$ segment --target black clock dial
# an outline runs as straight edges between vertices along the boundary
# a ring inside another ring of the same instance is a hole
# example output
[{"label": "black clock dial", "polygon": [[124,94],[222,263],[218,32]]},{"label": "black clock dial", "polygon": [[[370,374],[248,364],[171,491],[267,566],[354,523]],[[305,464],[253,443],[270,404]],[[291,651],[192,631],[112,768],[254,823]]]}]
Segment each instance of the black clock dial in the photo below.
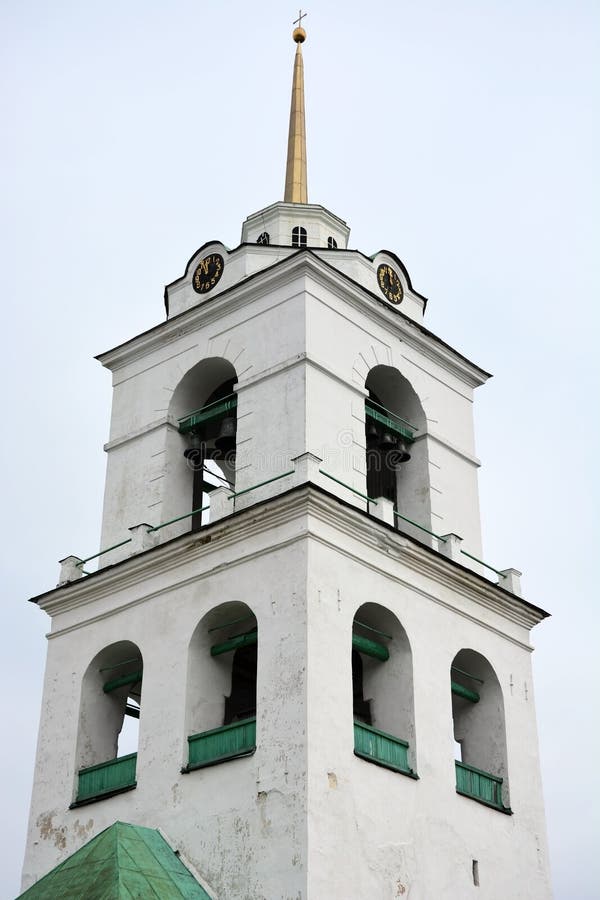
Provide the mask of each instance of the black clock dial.
[{"label": "black clock dial", "polygon": [[215,253],[208,255],[200,261],[194,273],[192,281],[194,290],[199,293],[207,293],[215,286],[220,279],[222,275],[224,267],[224,258],[220,255]]},{"label": "black clock dial", "polygon": [[392,303],[396,305],[400,304],[403,298],[403,288],[399,276],[391,266],[387,264],[380,264],[377,270],[377,278],[380,289],[385,297]]}]

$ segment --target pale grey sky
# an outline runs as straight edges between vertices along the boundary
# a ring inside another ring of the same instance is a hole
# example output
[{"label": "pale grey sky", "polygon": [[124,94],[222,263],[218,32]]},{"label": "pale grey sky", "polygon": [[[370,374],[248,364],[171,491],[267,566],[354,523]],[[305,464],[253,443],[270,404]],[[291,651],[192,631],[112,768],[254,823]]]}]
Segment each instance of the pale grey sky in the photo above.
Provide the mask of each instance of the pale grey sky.
[{"label": "pale grey sky", "polygon": [[[534,631],[537,709],[556,900],[593,900],[599,892],[598,676],[599,672],[597,574],[598,442],[598,71],[596,63],[600,9],[594,0],[506,0],[337,3],[320,0],[309,7],[305,59],[310,200],[327,206],[352,226],[351,245],[368,253],[387,247],[402,257],[416,289],[430,298],[426,326],[496,376],[478,392],[476,414],[485,559],[500,568],[521,568],[525,596],[554,615]],[[1,113],[6,135],[0,150],[0,250],[4,311],[3,567],[4,649],[2,655],[5,731],[1,744],[3,781],[0,897],[18,894],[42,684],[48,618],[25,600],[57,583],[59,557],[92,554],[98,547],[111,380],[92,356],[163,320],[163,285],[180,275],[193,250],[212,237],[237,246],[244,216],[282,197],[293,50],[290,26],[298,11],[280,0],[241,2],[1,0]]]}]

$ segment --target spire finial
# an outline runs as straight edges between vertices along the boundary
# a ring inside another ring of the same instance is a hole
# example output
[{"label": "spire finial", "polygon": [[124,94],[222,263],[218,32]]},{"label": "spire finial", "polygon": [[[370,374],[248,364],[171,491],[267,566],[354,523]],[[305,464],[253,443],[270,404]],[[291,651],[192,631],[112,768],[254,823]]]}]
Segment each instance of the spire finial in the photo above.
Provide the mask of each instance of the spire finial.
[{"label": "spire finial", "polygon": [[306,33],[302,25],[302,20],[307,14],[300,10],[298,19],[293,24],[299,26],[294,29],[293,38],[297,45],[294,66],[289,126],[288,147],[284,202],[299,203],[307,203],[307,174],[305,120],[304,105],[304,86],[303,59],[300,45],[306,40]]}]

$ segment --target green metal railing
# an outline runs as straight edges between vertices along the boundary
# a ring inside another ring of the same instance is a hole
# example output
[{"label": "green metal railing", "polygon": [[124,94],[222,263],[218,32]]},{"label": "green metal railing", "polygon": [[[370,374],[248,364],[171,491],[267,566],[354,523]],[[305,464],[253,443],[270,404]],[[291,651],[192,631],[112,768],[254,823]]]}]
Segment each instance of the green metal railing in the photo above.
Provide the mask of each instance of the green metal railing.
[{"label": "green metal railing", "polygon": [[377,505],[378,501],[372,498],[367,495],[362,493],[351,486],[332,475],[321,469],[319,469],[319,473],[330,479],[340,485],[344,487],[356,495],[360,497],[370,503]]},{"label": "green metal railing", "polygon": [[[393,511],[394,516],[405,521],[435,538],[439,541],[446,543],[448,538],[439,535],[422,525],[401,514],[395,509]],[[460,549],[460,553],[464,555],[488,569],[492,571],[500,577],[498,578],[506,578],[506,575],[501,571],[464,550]]]},{"label": "green metal railing", "polygon": [[502,789],[503,779],[499,777],[461,762],[455,760],[456,778],[456,793],[469,797],[510,815],[511,810],[503,805],[502,798]]},{"label": "green metal railing", "polygon": [[81,769],[78,774],[78,789],[76,802],[79,803],[86,800],[95,799],[121,791],[136,788],[136,770],[137,752],[89,767]]},{"label": "green metal railing", "polygon": [[[291,469],[285,472],[270,478],[237,492],[233,492],[227,496],[231,500],[294,474],[296,470]],[[379,501],[359,491],[345,482],[320,468],[319,473],[338,484],[370,504],[377,505]],[[394,518],[404,521],[441,542],[446,543],[447,539],[401,513],[394,507],[393,512]],[[156,532],[170,525],[191,517],[210,509],[210,504],[206,505],[160,524],[149,528],[147,533]],[[78,561],[76,565],[86,575],[91,574],[82,569],[83,565],[88,562],[123,546],[131,542],[133,538],[129,538],[86,558]],[[506,578],[505,573],[466,551],[461,548],[460,553],[496,574],[500,580]],[[211,408],[216,404],[210,404]]]},{"label": "green metal railing", "polygon": [[192,412],[178,420],[179,433],[188,433],[204,422],[216,419],[224,415],[231,410],[237,408],[237,395],[233,393],[229,395]]},{"label": "green metal railing", "polygon": [[417,528],[427,533],[437,539],[445,543],[446,542],[446,538],[436,534],[424,526],[399,513],[395,508],[393,511],[395,518],[399,518],[407,522]]},{"label": "green metal railing", "polygon": [[188,765],[181,771],[186,772],[199,768],[212,765],[235,758],[252,754],[256,748],[256,717],[247,719],[188,737]]},{"label": "green metal railing", "polygon": [[208,633],[223,629],[242,622],[253,620],[255,619],[255,615],[248,615],[250,616],[245,616],[235,619],[229,621],[212,627],[208,629]]},{"label": "green metal railing", "polygon": [[416,778],[418,777],[409,766],[408,759],[408,752],[409,744],[405,741],[360,722],[354,721],[354,752],[357,756],[382,766]]},{"label": "green metal railing", "polygon": [[76,567],[80,568],[88,562],[114,550],[127,544],[131,542],[132,538],[127,539],[100,551],[97,553],[84,559],[80,560],[76,563]]},{"label": "green metal railing", "polygon": [[464,550],[461,549],[460,552],[472,560],[482,565],[486,568],[494,572],[501,578],[506,578],[506,575],[501,571],[488,564]]},{"label": "green metal railing", "polygon": [[[156,532],[172,524],[195,515],[209,509],[211,504],[207,505],[184,514],[159,525],[148,528],[148,533]],[[95,554],[77,562],[76,565],[79,569],[86,563],[111,551],[126,545],[132,541],[132,537],[125,540],[100,551]],[[83,574],[89,575],[90,573],[82,570]]]},{"label": "green metal railing", "polygon": [[453,665],[451,668],[452,671],[455,671],[481,684],[484,684],[484,680],[472,674]]},{"label": "green metal railing", "polygon": [[99,672],[103,672],[113,670],[121,666],[129,664],[133,662],[142,662],[141,657],[136,657],[134,658],[130,658],[108,666],[99,669]]},{"label": "green metal railing", "polygon": [[296,473],[294,468],[283,473],[270,478],[237,492],[232,492],[227,498],[230,500],[240,496],[255,490],[261,487]]},{"label": "green metal railing", "polygon": [[389,640],[393,640],[393,636],[374,627],[358,620],[354,619],[354,623],[353,624],[377,634]]},{"label": "green metal railing", "polygon": [[148,533],[156,532],[168,526],[177,522],[193,516],[198,514],[210,508],[210,504],[209,504],[202,507],[167,521],[168,522],[163,523],[158,526],[155,526],[148,529]]}]

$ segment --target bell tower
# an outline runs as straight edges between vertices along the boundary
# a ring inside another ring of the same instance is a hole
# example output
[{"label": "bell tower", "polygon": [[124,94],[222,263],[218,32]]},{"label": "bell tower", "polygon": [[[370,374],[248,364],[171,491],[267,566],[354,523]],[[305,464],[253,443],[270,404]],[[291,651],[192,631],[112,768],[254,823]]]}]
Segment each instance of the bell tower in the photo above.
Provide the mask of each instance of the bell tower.
[{"label": "bell tower", "polygon": [[113,394],[100,551],[89,557],[71,555],[61,561],[59,585],[33,600],[52,620],[23,881],[24,897],[94,896],[94,866],[109,859],[116,883],[143,896],[228,898],[434,898],[444,900],[471,897],[548,900],[551,896],[532,684],[530,631],[548,614],[522,597],[517,569],[494,569],[483,559],[473,422],[473,393],[490,376],[424,326],[427,299],[417,292],[400,257],[385,248],[371,256],[350,248],[347,222],[308,199],[302,46],[307,35],[297,21],[284,199],[247,217],[238,247],[230,250],[219,239],[205,242],[165,291],[166,320],[97,357],[112,374]]}]

